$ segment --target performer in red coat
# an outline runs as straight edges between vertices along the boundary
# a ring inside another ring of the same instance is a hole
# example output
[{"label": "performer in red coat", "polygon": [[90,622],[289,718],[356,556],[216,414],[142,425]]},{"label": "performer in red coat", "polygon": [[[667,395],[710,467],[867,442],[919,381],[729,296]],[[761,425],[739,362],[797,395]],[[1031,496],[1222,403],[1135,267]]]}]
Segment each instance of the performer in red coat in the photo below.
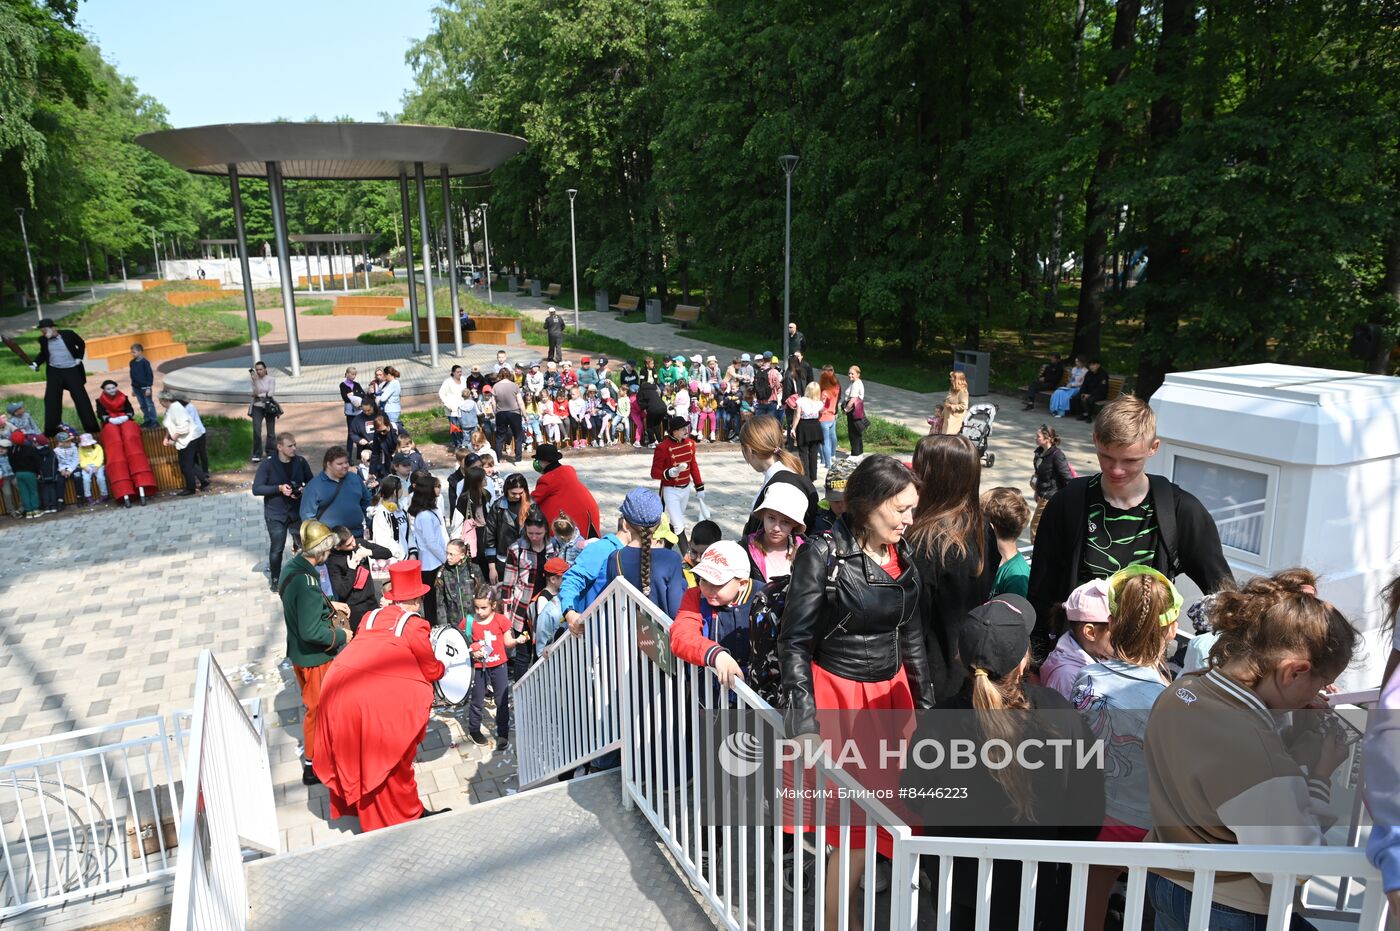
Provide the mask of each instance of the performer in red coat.
[{"label": "performer in red coat", "polygon": [[660,482],[660,494],[672,530],[681,538],[681,552],[686,552],[686,511],[692,488],[703,503],[704,495],[704,484],[697,457],[698,445],[690,436],[690,424],[687,418],[676,415],[669,420],[667,435],[656,445],[650,475]]},{"label": "performer in red coat", "polygon": [[535,469],[541,473],[531,497],[551,524],[562,513],[566,513],[577,527],[584,531],[586,538],[601,537],[601,520],[599,508],[595,498],[579,478],[574,467],[561,464],[562,455],[554,444],[540,444],[535,454]]},{"label": "performer in red coat", "polygon": [[143,445],[141,431],[135,422],[132,404],[113,379],[103,381],[95,410],[103,424],[99,438],[104,451],[110,492],[113,499],[122,499],[126,507],[131,507],[133,495],[137,495],[144,506],[146,496],[155,494],[157,489],[155,478]]},{"label": "performer in red coat", "polygon": [[329,790],[331,819],[357,813],[364,832],[440,813],[426,808],[419,799],[413,765],[417,749],[424,737],[434,694],[431,683],[443,677],[446,667],[434,656],[428,621],[418,613],[429,587],[421,581],[421,564],[416,559],[391,564],[384,597],[394,603],[364,616],[356,636],[335,658],[322,683],[314,756],[314,771]]}]

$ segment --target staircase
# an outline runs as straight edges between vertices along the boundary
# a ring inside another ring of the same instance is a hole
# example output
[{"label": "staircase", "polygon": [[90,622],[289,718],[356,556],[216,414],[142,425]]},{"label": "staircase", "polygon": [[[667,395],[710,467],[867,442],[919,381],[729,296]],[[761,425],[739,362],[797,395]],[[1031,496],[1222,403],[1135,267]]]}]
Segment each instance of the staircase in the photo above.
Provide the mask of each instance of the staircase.
[{"label": "staircase", "polygon": [[505,928],[712,929],[715,920],[678,877],[657,836],[640,812],[622,808],[620,777],[615,771],[582,778],[361,836],[349,842],[249,863],[247,870],[250,931],[299,929],[495,927]]}]

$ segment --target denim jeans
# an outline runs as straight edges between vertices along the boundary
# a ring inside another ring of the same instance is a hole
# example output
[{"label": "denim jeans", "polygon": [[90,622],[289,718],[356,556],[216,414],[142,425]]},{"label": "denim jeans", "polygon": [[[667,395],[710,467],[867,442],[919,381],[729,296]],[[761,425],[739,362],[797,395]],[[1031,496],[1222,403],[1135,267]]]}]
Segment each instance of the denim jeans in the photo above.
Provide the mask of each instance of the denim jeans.
[{"label": "denim jeans", "polygon": [[283,559],[289,528],[294,521],[294,517],[273,517],[265,514],[265,522],[269,538],[269,565],[270,579],[274,584],[279,581],[281,572]]},{"label": "denim jeans", "polygon": [[770,416],[776,418],[779,416],[778,411],[778,404],[775,402],[759,402],[754,405],[754,416]]},{"label": "denim jeans", "polygon": [[837,438],[836,421],[821,421],[822,436],[821,459],[824,467],[830,468],[835,455]]},{"label": "denim jeans", "polygon": [[153,399],[146,391],[154,389],[140,388],[133,388],[133,392],[139,400],[144,426],[160,425],[161,419],[157,412]]},{"label": "denim jeans", "polygon": [[[1192,892],[1155,873],[1149,873],[1147,880],[1147,897],[1156,913],[1154,931],[1187,931]],[[1213,902],[1208,923],[1211,931],[1267,931],[1267,915],[1247,912]],[[1295,914],[1289,927],[1291,931],[1316,931],[1314,925]]]}]

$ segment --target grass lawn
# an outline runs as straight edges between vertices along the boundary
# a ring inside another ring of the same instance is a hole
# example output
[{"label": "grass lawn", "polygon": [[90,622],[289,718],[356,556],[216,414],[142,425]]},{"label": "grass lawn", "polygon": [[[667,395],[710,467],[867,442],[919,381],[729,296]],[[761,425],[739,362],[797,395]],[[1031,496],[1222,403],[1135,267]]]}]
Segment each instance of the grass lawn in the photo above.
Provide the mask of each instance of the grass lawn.
[{"label": "grass lawn", "polygon": [[[172,307],[159,295],[159,289],[155,292],[124,292],[107,298],[59,321],[61,328],[77,330],[85,339],[168,328],[176,341],[186,343],[191,353],[209,352],[239,346],[248,343],[246,316],[241,301],[220,301],[183,307]],[[0,384],[20,384],[42,380],[42,375],[35,373],[11,353],[0,354]],[[40,336],[36,330],[16,340],[32,359],[37,354]],[[271,331],[271,323],[259,322],[260,336]]]},{"label": "grass lawn", "polygon": [[[241,470],[247,463],[248,455],[251,449],[252,423],[249,418],[233,418],[211,415],[202,417],[208,434],[208,448],[211,472]],[[43,400],[22,395],[12,395],[4,398],[2,403],[7,404],[12,401],[21,401],[38,424],[43,427],[45,409]],[[61,421],[81,432],[81,425],[75,409],[64,405]],[[133,400],[133,406],[138,412],[139,422],[139,405]]]},{"label": "grass lawn", "polygon": [[332,313],[333,302],[329,300],[308,299],[297,300],[297,308],[299,313],[306,316],[326,316]]},{"label": "grass lawn", "polygon": [[[439,446],[447,444],[450,437],[448,426],[440,406],[428,411],[410,412],[403,412],[402,423],[407,433],[413,437],[417,446],[422,449],[434,444]],[[251,442],[251,431],[249,435]]]},{"label": "grass lawn", "polygon": [[[879,417],[869,416],[870,425],[862,436],[865,453],[877,452],[898,455],[903,454],[912,455],[914,448],[924,435],[902,425]],[[837,419],[837,447],[846,450],[850,449],[849,436],[846,424],[846,417],[840,415]]]},{"label": "grass lawn", "polygon": [[[53,294],[43,299],[43,304],[47,306],[52,303],[77,297],[87,292],[87,287],[76,287],[76,282],[67,282],[68,289],[61,293]],[[33,315],[35,311],[32,304],[25,306],[16,301],[0,303],[0,317],[13,317],[27,313]],[[34,319],[37,324],[38,317],[36,315]],[[26,293],[28,288],[26,283]]]}]

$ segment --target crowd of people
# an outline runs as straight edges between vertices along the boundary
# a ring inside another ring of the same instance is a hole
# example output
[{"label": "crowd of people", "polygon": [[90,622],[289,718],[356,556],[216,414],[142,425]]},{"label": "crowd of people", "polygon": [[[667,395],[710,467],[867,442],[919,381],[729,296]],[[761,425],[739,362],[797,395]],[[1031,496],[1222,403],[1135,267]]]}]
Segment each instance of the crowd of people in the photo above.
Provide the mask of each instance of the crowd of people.
[{"label": "crowd of people", "polygon": [[[1214,524],[1196,497],[1144,468],[1159,446],[1151,407],[1125,395],[1099,411],[1093,434],[1101,472],[1067,480],[1037,510],[1039,525],[1029,566],[1015,544],[1032,519],[1021,492],[1003,487],[980,491],[980,456],[966,437],[934,432],[920,441],[910,464],[882,454],[835,458],[820,486],[784,441],[801,428],[802,407],[787,424],[770,408],[740,424],[737,436],[745,462],[763,478],[742,535],[729,540],[713,520],[688,521],[689,503],[705,504],[691,420],[672,412],[653,436],[653,487],[635,488],[606,522],[577,474],[549,477],[564,467],[558,445],[535,440],[536,487],[519,471],[500,478],[495,450],[458,449],[458,467],[445,481],[398,461],[395,473],[362,482],[344,449],[333,449],[313,479],[287,436],[277,438],[281,472],[254,488],[269,504],[269,527],[301,536],[301,553],[278,574],[292,657],[307,707],[305,781],[327,783],[337,812],[358,811],[366,829],[428,815],[413,784],[412,750],[428,721],[428,686],[440,672],[427,643],[434,626],[462,630],[478,669],[464,727],[471,742],[486,746],[485,710],[494,702],[495,748],[509,748],[512,686],[560,636],[587,636],[587,606],[620,574],[673,621],[670,645],[678,660],[711,669],[724,688],[742,678],[781,710],[789,738],[840,741],[839,711],[966,709],[980,738],[1039,737],[1037,720],[1007,713],[1030,709],[1078,713],[1072,734],[1109,741],[1109,773],[1076,770],[1034,775],[1011,766],[969,776],[1007,817],[999,826],[959,824],[944,804],[914,800],[910,813],[924,833],[1052,840],[1229,844],[1322,844],[1328,776],[1346,759],[1345,735],[1333,729],[1278,731],[1271,715],[1326,707],[1325,694],[1352,659],[1359,640],[1350,622],[1318,594],[1318,578],[1302,568],[1238,585],[1226,564]],[[1216,877],[1211,927],[1256,927],[1267,910],[1270,886],[1245,868]],[[376,650],[391,653],[415,685],[401,724],[364,710]],[[1191,876],[1165,869],[1150,874],[1148,896],[1158,929],[1183,928],[1190,910]],[[1021,881],[1019,864],[999,864],[992,870],[992,927],[1014,924]],[[949,877],[954,928],[969,927],[982,892],[975,865],[958,863]],[[1070,901],[1067,870],[1044,863],[1037,879],[1037,912],[1053,925]],[[1085,927],[1102,928],[1118,868],[1093,870],[1085,899]],[[839,874],[834,856],[827,865],[827,920],[837,919]],[[889,837],[855,827],[851,842],[889,856]],[[1188,607],[1174,581],[1185,574],[1207,597]],[[863,879],[865,857],[849,859],[850,891]],[[376,741],[377,768],[367,773],[360,748]],[[304,487],[299,508],[283,500],[299,481]],[[1193,620],[1195,639],[1177,633],[1184,614]],[[1249,812],[1275,811],[1266,826]]]}]

